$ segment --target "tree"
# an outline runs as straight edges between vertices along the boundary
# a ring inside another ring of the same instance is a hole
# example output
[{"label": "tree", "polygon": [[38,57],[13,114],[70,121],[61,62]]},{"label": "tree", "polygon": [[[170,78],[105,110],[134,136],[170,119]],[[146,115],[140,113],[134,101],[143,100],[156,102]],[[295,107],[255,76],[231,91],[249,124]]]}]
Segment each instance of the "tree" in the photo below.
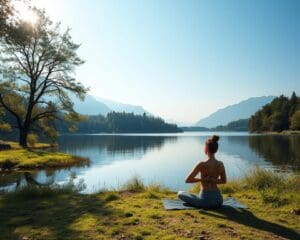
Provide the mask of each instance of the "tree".
[{"label": "tree", "polygon": [[291,129],[296,130],[300,130],[300,110],[298,110],[292,115],[291,120]]},{"label": "tree", "polygon": [[10,0],[0,0],[0,36],[2,36],[8,31],[9,25],[10,25],[9,20],[13,13],[13,8],[12,1]]},{"label": "tree", "polygon": [[82,99],[84,98],[87,89],[73,77],[74,68],[84,63],[79,57],[76,52],[80,45],[73,43],[68,29],[62,34],[60,30],[60,24],[53,24],[44,12],[35,8],[31,8],[40,20],[34,25],[19,20],[13,27],[9,28],[7,34],[1,36],[0,45],[0,78],[0,101],[0,105],[10,114],[15,118],[16,124],[13,126],[19,130],[19,144],[24,147],[27,147],[27,137],[30,132],[36,131],[40,131],[50,136],[55,137],[55,119],[62,118],[70,122],[72,122],[80,119],[80,115],[75,112],[69,94],[71,93]]}]

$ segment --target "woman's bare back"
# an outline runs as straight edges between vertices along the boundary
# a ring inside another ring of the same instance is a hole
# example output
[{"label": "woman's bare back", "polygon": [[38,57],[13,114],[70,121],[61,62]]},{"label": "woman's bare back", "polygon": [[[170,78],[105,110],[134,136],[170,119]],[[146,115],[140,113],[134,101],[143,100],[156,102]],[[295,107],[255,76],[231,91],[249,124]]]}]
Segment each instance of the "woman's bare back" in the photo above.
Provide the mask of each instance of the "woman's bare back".
[{"label": "woman's bare back", "polygon": [[225,181],[226,183],[226,178],[224,166],[222,162],[215,159],[210,159],[208,160],[200,163],[200,168],[199,168],[201,175],[201,179],[202,179],[201,183],[202,189],[206,190],[211,189],[217,189],[217,184],[223,183]]}]

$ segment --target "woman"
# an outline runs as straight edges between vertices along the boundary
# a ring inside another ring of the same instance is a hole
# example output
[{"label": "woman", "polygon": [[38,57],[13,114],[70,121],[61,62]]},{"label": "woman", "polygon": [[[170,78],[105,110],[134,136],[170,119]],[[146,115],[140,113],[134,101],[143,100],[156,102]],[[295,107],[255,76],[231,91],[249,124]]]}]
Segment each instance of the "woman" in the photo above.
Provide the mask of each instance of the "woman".
[{"label": "woman", "polygon": [[[216,160],[215,155],[218,149],[218,144],[219,136],[214,135],[206,141],[205,146],[205,153],[208,157],[208,160],[198,163],[185,179],[186,183],[195,183],[200,182],[201,190],[198,196],[194,194],[182,191],[179,191],[178,194],[179,199],[193,206],[203,208],[216,208],[221,206],[223,202],[222,196],[216,184],[226,184],[226,175],[224,166],[221,161]],[[201,178],[196,176],[201,172]]]}]

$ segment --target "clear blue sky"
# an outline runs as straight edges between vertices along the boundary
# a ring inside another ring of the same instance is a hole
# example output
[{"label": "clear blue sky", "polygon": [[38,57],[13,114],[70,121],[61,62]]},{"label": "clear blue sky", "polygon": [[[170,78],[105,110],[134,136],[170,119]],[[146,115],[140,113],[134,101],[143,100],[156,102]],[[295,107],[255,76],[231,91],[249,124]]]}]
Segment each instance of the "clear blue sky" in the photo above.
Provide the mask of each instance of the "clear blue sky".
[{"label": "clear blue sky", "polygon": [[92,89],[90,94],[122,102],[141,105],[151,112],[167,119],[193,123],[220,108],[254,96],[291,94],[294,89],[300,96],[300,1],[294,0],[253,0],[199,1],[183,0],[179,1],[171,0],[102,1],[96,0],[34,0],[39,6],[44,7],[53,20],[61,20],[64,26],[72,27],[71,33],[75,41],[82,44],[78,54],[87,62],[77,70],[77,78]]}]

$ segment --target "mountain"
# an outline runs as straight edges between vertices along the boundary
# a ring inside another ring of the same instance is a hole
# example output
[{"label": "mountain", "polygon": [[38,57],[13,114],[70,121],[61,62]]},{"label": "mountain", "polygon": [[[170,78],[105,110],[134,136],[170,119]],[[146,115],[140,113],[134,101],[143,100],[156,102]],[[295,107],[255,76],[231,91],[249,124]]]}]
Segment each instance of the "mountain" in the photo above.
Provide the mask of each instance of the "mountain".
[{"label": "mountain", "polygon": [[82,114],[91,115],[99,115],[97,114],[105,115],[108,113],[113,111],[118,112],[135,113],[133,114],[142,115],[143,113],[147,113],[149,115],[153,115],[147,111],[141,106],[127,104],[121,103],[106,99],[94,96],[87,94],[84,100],[85,101],[80,101],[77,97],[73,96],[71,96],[71,98],[74,104],[74,110]]},{"label": "mountain", "polygon": [[271,102],[275,97],[273,96],[264,96],[260,97],[255,97],[239,102],[239,103],[228,106],[213,113],[207,117],[200,120],[194,125],[197,126],[206,127],[210,128],[215,127],[221,125],[225,125],[229,123],[230,122],[235,121],[241,119],[246,119],[250,118],[253,114],[265,105]]},{"label": "mountain", "polygon": [[112,111],[107,105],[99,101],[94,97],[90,95],[87,94],[84,100],[85,101],[81,101],[73,95],[71,98],[74,104],[74,109],[81,114],[92,115],[97,115],[101,114],[102,115],[106,115],[107,113]]},{"label": "mountain", "polygon": [[152,115],[141,106],[136,105],[126,104],[110,100],[99,97],[95,97],[97,100],[103,103],[109,108],[113,111],[118,112],[134,113],[135,114],[142,115],[143,113],[147,113],[148,115]]}]

